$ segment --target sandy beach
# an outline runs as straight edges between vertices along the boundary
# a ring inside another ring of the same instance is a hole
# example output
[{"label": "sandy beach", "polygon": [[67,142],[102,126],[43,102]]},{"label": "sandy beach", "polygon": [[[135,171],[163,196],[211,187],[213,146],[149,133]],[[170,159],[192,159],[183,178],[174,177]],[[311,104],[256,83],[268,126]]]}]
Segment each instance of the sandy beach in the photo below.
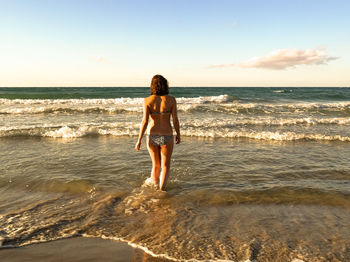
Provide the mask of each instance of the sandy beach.
[{"label": "sandy beach", "polygon": [[18,248],[8,248],[0,249],[1,262],[37,262],[41,261],[50,262],[76,262],[80,261],[89,262],[101,261],[110,262],[144,261],[161,262],[165,262],[169,260],[151,257],[142,251],[143,250],[133,248],[126,243],[109,240],[105,240],[98,238],[90,238],[78,237],[76,238],[72,238],[30,245]]}]

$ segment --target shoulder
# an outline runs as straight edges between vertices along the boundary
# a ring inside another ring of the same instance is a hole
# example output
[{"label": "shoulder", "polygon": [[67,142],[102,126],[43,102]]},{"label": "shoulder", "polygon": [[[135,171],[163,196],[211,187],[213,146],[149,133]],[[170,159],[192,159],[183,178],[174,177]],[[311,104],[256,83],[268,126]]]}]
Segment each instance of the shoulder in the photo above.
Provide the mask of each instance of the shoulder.
[{"label": "shoulder", "polygon": [[169,101],[176,102],[176,101],[175,97],[168,95],[167,94],[167,98]]},{"label": "shoulder", "polygon": [[167,101],[168,106],[172,108],[176,107],[176,101],[175,97],[167,95],[166,101]]},{"label": "shoulder", "polygon": [[152,96],[148,96],[150,97],[145,97],[144,99],[144,103],[149,104],[153,99],[154,101],[154,97]]}]

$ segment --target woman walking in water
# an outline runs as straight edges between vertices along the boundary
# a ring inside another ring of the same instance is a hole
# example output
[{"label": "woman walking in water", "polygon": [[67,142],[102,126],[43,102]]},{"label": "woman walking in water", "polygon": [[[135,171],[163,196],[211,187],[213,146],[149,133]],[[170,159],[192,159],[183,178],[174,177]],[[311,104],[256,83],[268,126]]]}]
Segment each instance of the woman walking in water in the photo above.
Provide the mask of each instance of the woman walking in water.
[{"label": "woman walking in water", "polygon": [[[169,95],[169,89],[167,80],[162,75],[155,75],[152,79],[150,88],[151,90],[151,95],[144,99],[143,115],[143,119],[141,123],[140,132],[135,148],[138,152],[140,150],[142,138],[147,128],[147,147],[152,160],[153,167],[151,175],[153,182],[157,185],[160,190],[164,190],[170,173],[170,162],[174,144],[173,132],[170,120],[171,116],[176,133],[176,144],[180,144],[180,133],[179,122],[177,114],[177,107],[175,98]],[[151,118],[150,124],[148,125],[149,118]]]}]

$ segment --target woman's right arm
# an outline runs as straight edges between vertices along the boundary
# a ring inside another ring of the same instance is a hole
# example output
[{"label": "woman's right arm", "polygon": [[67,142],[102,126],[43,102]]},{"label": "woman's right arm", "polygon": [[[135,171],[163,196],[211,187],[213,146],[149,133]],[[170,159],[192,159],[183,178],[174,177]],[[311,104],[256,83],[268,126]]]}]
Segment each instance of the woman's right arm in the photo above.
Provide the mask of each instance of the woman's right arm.
[{"label": "woman's right arm", "polygon": [[179,144],[181,142],[180,131],[180,126],[177,113],[177,105],[175,97],[174,100],[174,104],[172,112],[172,115],[173,125],[175,129],[176,133],[176,144]]},{"label": "woman's right arm", "polygon": [[142,138],[146,130],[148,124],[149,116],[149,111],[145,98],[144,102],[143,113],[143,118],[141,124],[140,131],[137,143],[136,142],[135,148],[138,152],[140,150]]}]

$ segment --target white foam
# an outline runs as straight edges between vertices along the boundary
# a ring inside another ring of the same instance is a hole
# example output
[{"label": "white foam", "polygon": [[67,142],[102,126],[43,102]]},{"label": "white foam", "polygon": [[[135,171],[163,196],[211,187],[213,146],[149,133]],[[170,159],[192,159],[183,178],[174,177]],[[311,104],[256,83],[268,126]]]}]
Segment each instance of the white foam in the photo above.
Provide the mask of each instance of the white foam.
[{"label": "white foam", "polygon": [[189,98],[184,98],[184,97],[176,99],[178,104],[201,104],[214,103],[218,103],[229,102],[230,100],[230,96],[228,95],[221,95],[217,96],[204,96]]},{"label": "white foam", "polygon": [[245,126],[249,125],[258,126],[278,126],[301,125],[317,125],[321,124],[326,125],[330,124],[333,125],[350,125],[350,118],[316,118],[312,117],[300,118],[279,118],[275,117],[255,118],[237,117],[233,119],[212,118],[202,119],[196,119],[189,121],[182,121],[181,127],[198,127],[215,128],[226,127]]},{"label": "white foam", "polygon": [[197,130],[194,133],[193,130],[182,130],[182,135],[187,136],[196,137],[219,138],[245,138],[261,140],[289,141],[305,140],[326,141],[337,141],[350,142],[350,137],[338,135],[332,135],[334,136],[329,135],[317,134],[309,134],[289,132],[273,132],[265,131],[261,132],[251,131],[232,131],[224,130],[226,131],[220,130]]},{"label": "white foam", "polygon": [[[348,107],[350,106],[350,102],[345,101],[343,102],[297,102],[273,103],[255,102],[247,103],[240,100],[234,99],[228,95],[221,95],[217,96],[211,96],[189,97],[184,97],[176,98],[178,104],[202,104],[215,103],[219,104],[222,103],[245,106],[252,107],[252,106],[261,105],[272,107],[304,107],[308,108],[315,107],[326,107],[335,108]],[[45,105],[43,106],[52,105],[131,105],[142,106],[143,104],[144,98],[136,98],[124,97],[126,98],[92,99],[10,99],[0,98],[0,104],[5,106],[22,105]]]},{"label": "white foam", "polygon": [[127,122],[122,122],[118,123],[105,123],[101,125],[94,123],[84,123],[74,124],[64,123],[57,125],[52,124],[50,125],[46,124],[40,125],[30,125],[10,126],[6,126],[0,127],[0,137],[25,136],[37,136],[41,137],[64,138],[75,138],[82,137],[90,135],[101,135],[124,136],[134,136],[138,135],[139,123]]},{"label": "white foam", "polygon": [[157,184],[155,184],[152,178],[153,177],[148,177],[142,185],[141,187],[157,187]]},{"label": "white foam", "polygon": [[[93,112],[112,113],[135,112],[142,112],[144,98],[116,98],[114,99],[0,99],[0,104],[6,107],[0,108],[0,114],[34,114],[49,113],[72,112],[88,113]],[[188,105],[195,105],[194,107],[201,104],[214,103],[220,103],[228,101],[229,96],[225,95],[218,96],[199,97],[191,98],[178,98],[179,109],[180,111],[183,104],[185,112],[188,109]]]},{"label": "white foam", "polygon": [[[136,98],[124,97],[126,98],[92,99],[8,99],[0,98],[0,104],[9,106],[12,105],[142,105],[145,98]],[[211,103],[209,102],[217,103],[226,102],[230,100],[230,96],[226,95],[220,95],[218,96],[204,96],[188,98],[182,97],[177,99],[177,103],[182,104],[186,104],[191,103],[200,104]]]},{"label": "white foam", "polygon": [[97,236],[86,234],[81,235],[84,237],[97,238],[99,238],[117,241],[124,242],[131,246],[131,247],[143,250],[146,253],[152,256],[152,257],[161,258],[173,261],[192,262],[205,262],[203,261],[212,262],[216,261],[223,262],[235,262],[232,260],[212,259],[199,260],[195,259],[177,259],[168,255],[169,254],[157,254],[152,251],[146,247],[132,242],[123,238],[117,237],[109,237],[102,234],[101,236]]},{"label": "white foam", "polygon": [[[0,114],[33,114],[70,112],[89,113],[97,112],[98,113],[116,113],[133,112],[142,113],[143,98],[116,98],[114,99],[0,99],[1,108],[0,109]],[[256,110],[267,113],[280,112],[295,112],[313,110],[317,112],[318,110],[339,111],[350,109],[350,102],[316,103],[305,102],[303,103],[274,103],[252,102],[248,103],[233,99],[227,95],[221,95],[217,96],[209,96],[186,98],[182,97],[177,99],[178,106],[178,110],[187,112],[194,110],[198,110],[236,113],[247,110]]]},{"label": "white foam", "polygon": [[144,98],[118,98],[110,99],[112,98],[106,99],[6,99],[0,98],[0,104],[7,105],[64,105],[119,105],[142,105]]},{"label": "white foam", "polygon": [[50,137],[59,138],[57,137],[64,138],[75,138],[84,136],[88,134],[97,133],[98,133],[98,130],[96,128],[86,127],[80,127],[76,129],[71,128],[67,126],[66,126],[54,131],[48,131],[43,134],[41,135],[45,137]]},{"label": "white foam", "polygon": [[[185,123],[181,125],[181,132],[183,136],[195,137],[218,138],[245,138],[263,140],[294,141],[299,140],[332,141],[350,142],[350,137],[338,134],[332,135],[313,133],[280,132],[245,130],[236,130],[232,127],[235,123],[225,122],[214,122],[211,124],[201,123],[197,121],[193,121],[193,123]],[[36,126],[0,127],[0,137],[23,136],[33,136],[59,138],[77,138],[92,135],[109,135],[118,137],[121,136],[137,136],[139,132],[139,124],[130,122],[124,123],[98,125],[90,124],[78,126],[62,125],[64,126],[49,126],[51,125]]]}]

